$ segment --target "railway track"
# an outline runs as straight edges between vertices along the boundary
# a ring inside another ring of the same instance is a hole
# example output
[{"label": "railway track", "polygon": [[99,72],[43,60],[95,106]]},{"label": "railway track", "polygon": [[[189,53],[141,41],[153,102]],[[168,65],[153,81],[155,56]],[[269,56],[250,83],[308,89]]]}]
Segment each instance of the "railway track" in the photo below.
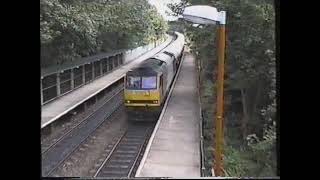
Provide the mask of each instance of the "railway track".
[{"label": "railway track", "polygon": [[42,156],[42,176],[49,176],[78,146],[92,133],[105,121],[108,120],[111,115],[116,111],[117,111],[123,102],[123,94],[122,96],[123,88],[115,94],[107,101],[97,110],[70,130],[47,148],[43,151]]},{"label": "railway track", "polygon": [[[122,177],[123,178],[128,177],[126,178],[134,177],[137,167],[142,159],[140,155],[143,153],[146,146],[156,123],[156,121],[152,123],[141,122],[139,123],[137,122],[129,124],[128,130],[124,135],[120,137],[111,150],[109,154],[96,172],[94,177],[110,178],[111,177],[118,178]],[[174,87],[174,83],[180,72],[181,67],[181,63],[179,63],[179,68],[178,72],[174,76],[175,80],[171,82],[170,89],[170,93]],[[170,94],[169,96],[166,98],[170,98]]]},{"label": "railway track", "polygon": [[79,125],[83,123],[99,109],[108,101],[115,95],[119,93],[123,88],[123,84],[120,84],[117,88],[113,90],[95,105],[93,107],[89,107],[86,111],[89,113],[81,112],[85,114],[81,114],[76,119],[71,119],[71,122],[64,123],[62,126],[55,130],[54,134],[49,136],[45,135],[41,135],[41,153],[43,154],[49,149],[56,144],[61,140],[74,129],[78,127]]},{"label": "railway track", "polygon": [[155,123],[141,123],[133,122],[129,124],[127,131],[119,138],[119,139],[115,144],[111,150],[109,154],[101,165],[97,170],[94,177],[131,177],[133,170],[137,164],[139,156],[142,152],[143,147],[147,143],[150,136],[154,127]]}]

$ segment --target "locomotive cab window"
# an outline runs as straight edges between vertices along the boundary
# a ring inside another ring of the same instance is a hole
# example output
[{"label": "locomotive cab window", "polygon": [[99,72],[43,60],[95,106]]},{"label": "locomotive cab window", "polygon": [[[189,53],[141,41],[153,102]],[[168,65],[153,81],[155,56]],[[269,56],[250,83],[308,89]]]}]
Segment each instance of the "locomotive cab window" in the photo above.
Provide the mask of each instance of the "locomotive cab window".
[{"label": "locomotive cab window", "polygon": [[142,77],[142,89],[156,89],[157,87],[157,80],[156,76],[151,76],[149,77]]},{"label": "locomotive cab window", "polygon": [[126,88],[129,89],[145,89],[143,90],[150,89],[156,89],[157,87],[157,80],[156,76],[141,77],[135,76],[127,76],[126,81]]},{"label": "locomotive cab window", "polygon": [[141,77],[131,76],[127,76],[126,81],[127,79],[126,86],[128,89],[140,89],[141,87]]}]

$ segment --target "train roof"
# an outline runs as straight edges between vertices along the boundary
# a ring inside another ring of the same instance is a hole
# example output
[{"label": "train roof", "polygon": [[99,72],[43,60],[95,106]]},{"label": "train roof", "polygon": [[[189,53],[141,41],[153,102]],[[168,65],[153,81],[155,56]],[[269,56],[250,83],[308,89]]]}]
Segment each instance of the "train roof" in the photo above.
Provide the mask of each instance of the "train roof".
[{"label": "train roof", "polygon": [[157,59],[153,58],[149,58],[143,62],[137,67],[129,71],[128,71],[127,75],[135,75],[139,76],[144,75],[157,75],[159,71],[160,73],[162,69],[162,68],[165,64],[164,65],[164,61]]},{"label": "train roof", "polygon": [[[176,54],[180,53],[180,49],[184,48],[183,47],[184,41],[184,36],[180,33],[175,33],[179,39],[178,39],[174,42],[166,47],[164,50],[152,57],[144,61],[137,67],[132,69],[133,70],[128,71],[127,75],[137,76],[148,75],[155,75],[163,71],[163,70],[167,63],[169,66],[173,61],[175,59],[171,58],[173,57],[177,58],[179,56]],[[175,42],[178,41],[180,42]]]}]

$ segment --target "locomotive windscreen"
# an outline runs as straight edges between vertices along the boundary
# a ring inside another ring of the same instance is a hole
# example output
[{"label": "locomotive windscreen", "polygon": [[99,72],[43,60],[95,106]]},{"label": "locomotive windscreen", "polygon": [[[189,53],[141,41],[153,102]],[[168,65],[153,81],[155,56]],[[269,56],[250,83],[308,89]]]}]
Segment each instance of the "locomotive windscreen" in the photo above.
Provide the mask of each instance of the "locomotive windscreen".
[{"label": "locomotive windscreen", "polygon": [[155,89],[157,85],[156,76],[153,76],[149,77],[142,77],[142,89]]},{"label": "locomotive windscreen", "polygon": [[137,90],[141,89],[143,90],[152,89],[156,89],[157,85],[157,80],[156,76],[141,77],[137,76],[127,76],[126,81],[126,88],[128,89]]},{"label": "locomotive windscreen", "polygon": [[140,89],[141,87],[141,77],[131,76],[127,76],[126,81],[126,85],[127,89]]}]

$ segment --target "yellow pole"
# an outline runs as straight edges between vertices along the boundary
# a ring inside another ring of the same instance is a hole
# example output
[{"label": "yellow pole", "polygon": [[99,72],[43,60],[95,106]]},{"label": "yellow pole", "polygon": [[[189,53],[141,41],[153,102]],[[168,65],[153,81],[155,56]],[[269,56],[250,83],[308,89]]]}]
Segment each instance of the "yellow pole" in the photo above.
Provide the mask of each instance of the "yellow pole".
[{"label": "yellow pole", "polygon": [[224,75],[224,71],[225,49],[225,24],[219,24],[218,31],[218,68],[217,89],[217,109],[216,113],[215,130],[215,149],[214,154],[215,162],[214,164],[215,176],[223,176],[223,161],[222,156],[224,140],[222,139],[224,138],[223,131],[223,97]]}]

